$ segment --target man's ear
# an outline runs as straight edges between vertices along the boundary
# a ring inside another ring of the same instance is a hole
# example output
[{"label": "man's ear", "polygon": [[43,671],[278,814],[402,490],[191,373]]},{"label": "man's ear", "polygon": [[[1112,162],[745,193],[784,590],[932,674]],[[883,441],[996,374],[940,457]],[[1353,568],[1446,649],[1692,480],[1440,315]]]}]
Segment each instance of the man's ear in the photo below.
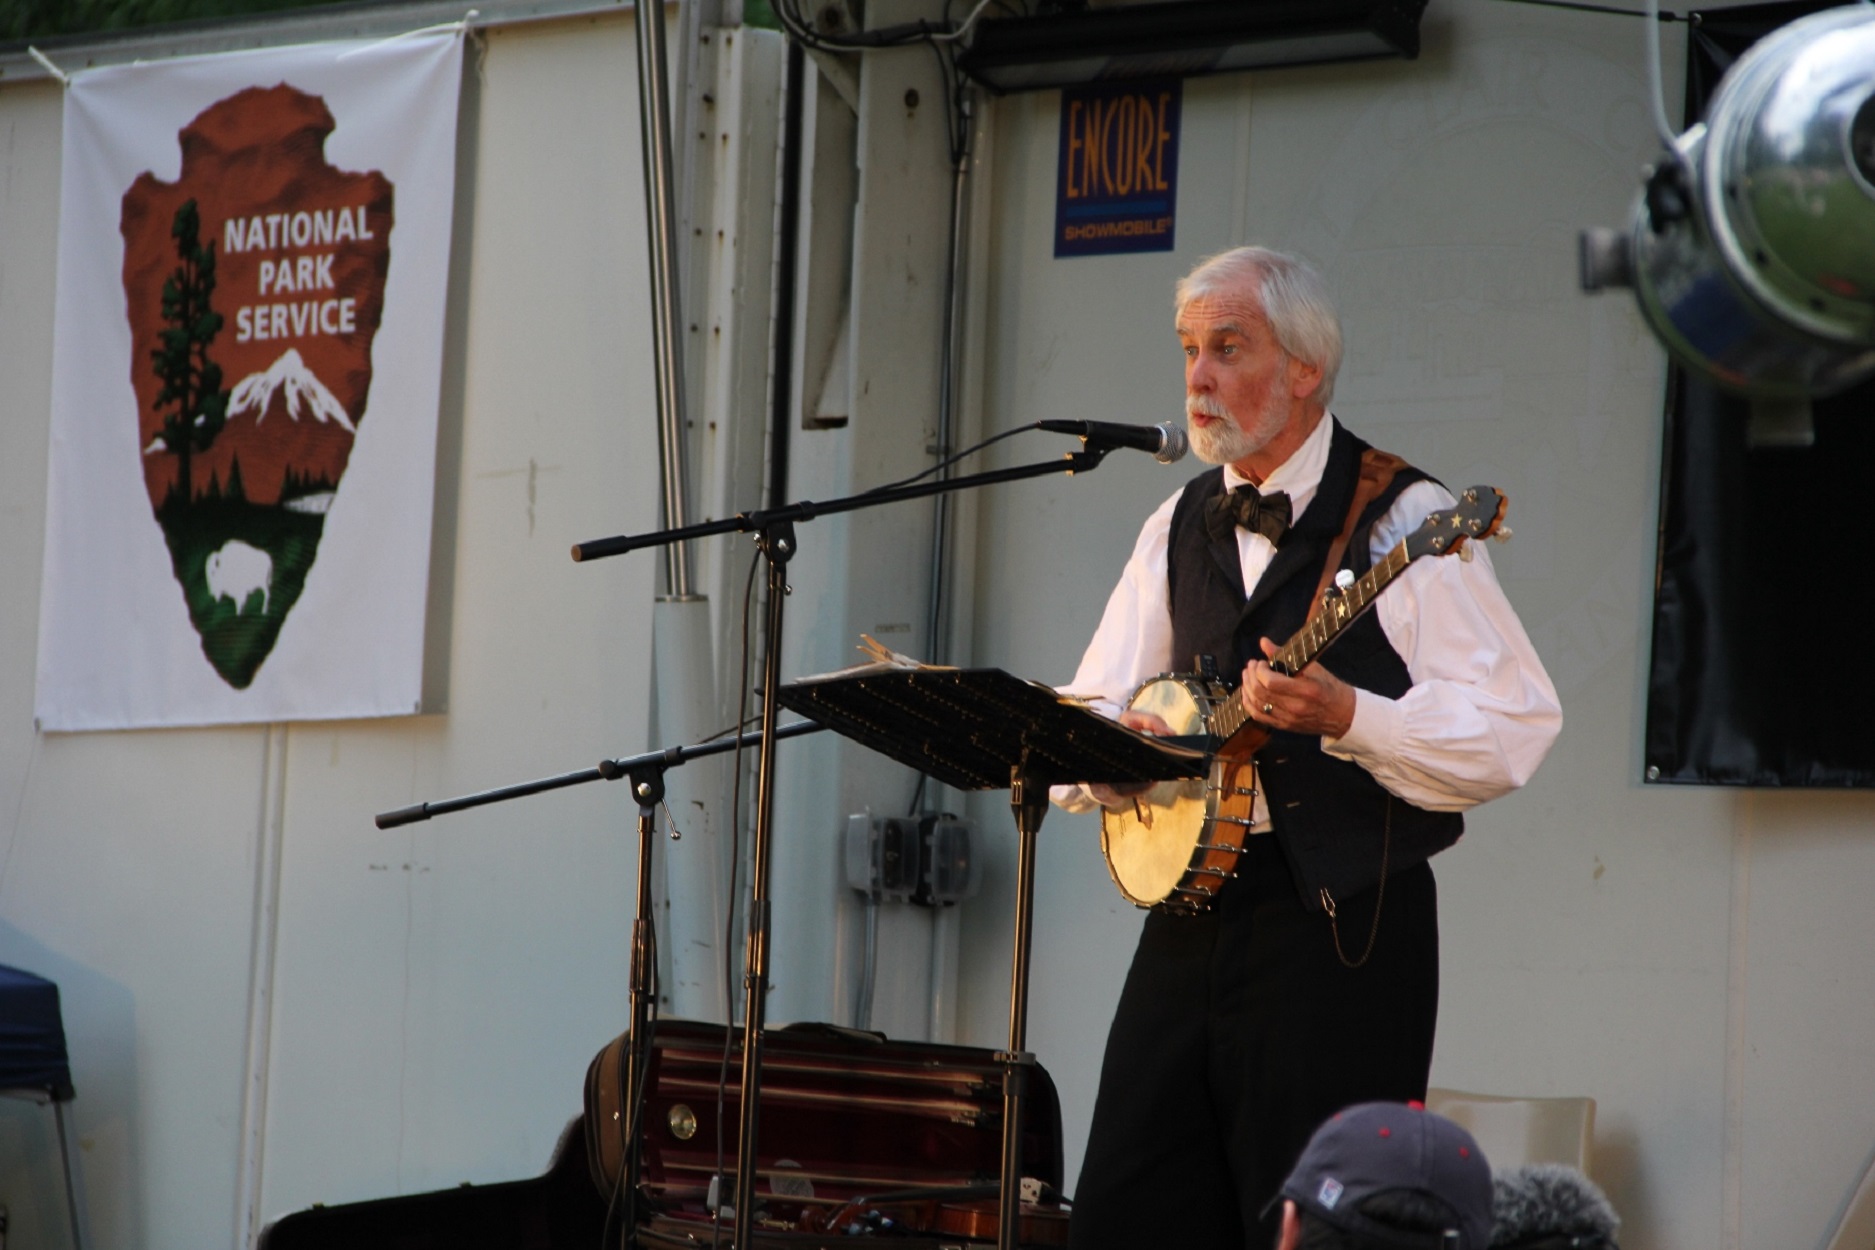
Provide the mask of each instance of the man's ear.
[{"label": "man's ear", "polygon": [[1276,1250],[1294,1250],[1300,1239],[1300,1224],[1298,1210],[1294,1201],[1285,1199]]},{"label": "man's ear", "polygon": [[1318,364],[1303,361],[1295,357],[1287,357],[1288,373],[1293,399],[1307,399],[1315,395],[1320,389],[1323,378],[1323,368]]}]

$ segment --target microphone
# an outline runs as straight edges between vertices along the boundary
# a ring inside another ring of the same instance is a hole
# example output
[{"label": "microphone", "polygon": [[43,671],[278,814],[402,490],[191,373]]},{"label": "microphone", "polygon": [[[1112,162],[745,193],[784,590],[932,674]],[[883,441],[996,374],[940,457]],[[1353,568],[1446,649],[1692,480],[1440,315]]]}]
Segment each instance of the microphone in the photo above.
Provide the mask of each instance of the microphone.
[{"label": "microphone", "polygon": [[1146,426],[1078,420],[1044,420],[1036,422],[1036,428],[1048,432],[1070,434],[1111,447],[1126,447],[1147,452],[1160,462],[1170,464],[1180,459],[1188,452],[1189,444],[1185,431],[1176,424],[1168,422],[1153,426]]},{"label": "microphone", "polygon": [[1620,1219],[1600,1189],[1577,1169],[1554,1163],[1510,1168],[1493,1175],[1494,1230],[1490,1242],[1491,1250],[1619,1250],[1614,1238]]}]

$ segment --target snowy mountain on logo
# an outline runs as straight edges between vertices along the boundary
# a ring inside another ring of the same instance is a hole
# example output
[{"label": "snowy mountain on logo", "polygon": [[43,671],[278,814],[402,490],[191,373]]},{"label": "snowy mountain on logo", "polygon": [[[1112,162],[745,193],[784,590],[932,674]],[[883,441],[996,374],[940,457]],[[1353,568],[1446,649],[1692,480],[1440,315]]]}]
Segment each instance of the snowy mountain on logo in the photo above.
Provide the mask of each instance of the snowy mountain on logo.
[{"label": "snowy mountain on logo", "polygon": [[296,349],[289,348],[264,371],[249,375],[236,385],[230,395],[229,416],[254,411],[256,424],[263,420],[275,395],[284,391],[284,409],[287,417],[297,422],[303,400],[317,422],[334,421],[349,433],[356,433],[356,428],[343,405],[306,365]]},{"label": "snowy mountain on logo", "polygon": [[[332,389],[315,373],[297,349],[288,348],[264,370],[245,375],[229,393],[227,420],[209,447],[196,452],[192,472],[196,494],[215,495],[238,488],[246,502],[268,508],[323,494],[326,499],[292,504],[294,511],[323,510],[344,474],[357,434],[358,422]],[[146,451],[146,459],[163,461],[166,448],[158,438]]]}]

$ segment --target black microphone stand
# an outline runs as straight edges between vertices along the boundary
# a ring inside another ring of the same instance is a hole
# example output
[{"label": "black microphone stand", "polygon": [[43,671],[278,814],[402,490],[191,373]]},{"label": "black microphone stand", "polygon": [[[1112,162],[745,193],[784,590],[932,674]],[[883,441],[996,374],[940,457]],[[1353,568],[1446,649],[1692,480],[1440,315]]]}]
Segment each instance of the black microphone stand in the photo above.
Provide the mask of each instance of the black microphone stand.
[{"label": "black microphone stand", "polygon": [[[773,747],[781,681],[780,658],[786,591],[786,566],[797,551],[794,522],[955,491],[1066,472],[1091,472],[1117,444],[1094,433],[1083,438],[1083,450],[1057,459],[964,476],[884,488],[825,503],[807,501],[740,514],[735,517],[632,536],[617,536],[573,545],[572,558],[579,562],[726,533],[752,533],[767,563],[763,700],[756,822],[752,851],[751,889],[745,948],[745,993],[740,1115],[737,1142],[737,1174],[732,1192],[734,1208],[733,1250],[751,1250],[762,1038],[770,961],[769,855],[772,837],[775,755]],[[1016,1227],[999,1228],[1000,1245],[1007,1250],[1015,1245]],[[1040,810],[1032,798],[1022,805],[1039,824]],[[1033,830],[1025,838],[1025,856],[1032,855]],[[1005,1138],[1017,1129],[1005,1124]]]}]

